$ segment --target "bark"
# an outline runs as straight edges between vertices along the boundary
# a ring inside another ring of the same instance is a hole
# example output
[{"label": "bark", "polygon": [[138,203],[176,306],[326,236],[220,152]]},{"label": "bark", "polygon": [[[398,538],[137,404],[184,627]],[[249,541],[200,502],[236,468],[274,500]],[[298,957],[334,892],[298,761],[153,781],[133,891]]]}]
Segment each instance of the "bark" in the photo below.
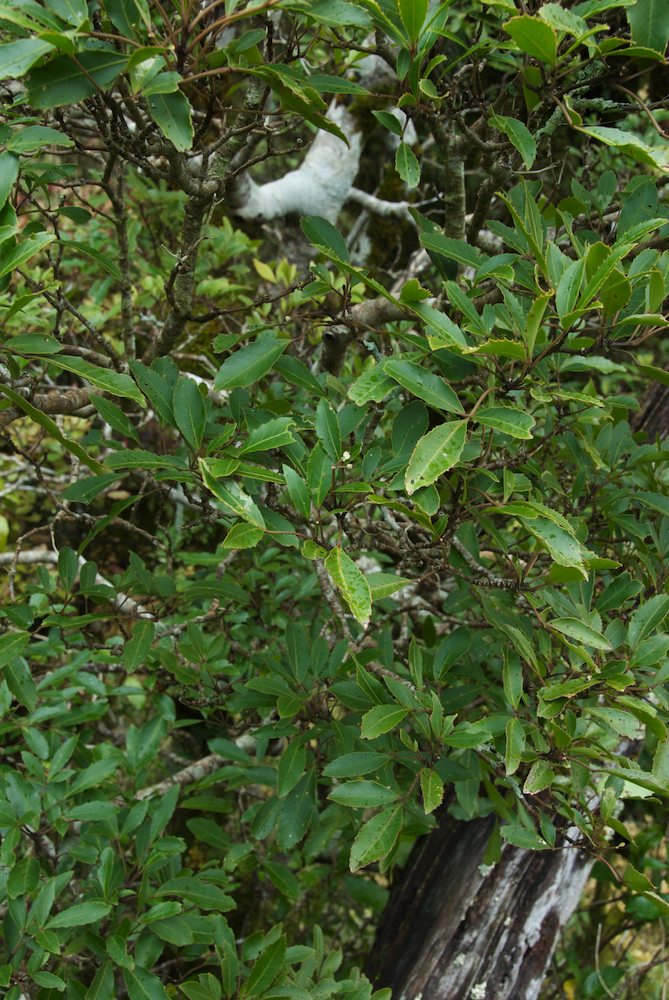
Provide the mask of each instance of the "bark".
[{"label": "bark", "polygon": [[641,407],[632,423],[632,427],[634,431],[642,430],[646,432],[649,441],[654,441],[657,437],[664,438],[669,434],[669,387],[660,383],[654,383],[642,402]]},{"label": "bark", "polygon": [[536,1000],[559,934],[579,902],[593,859],[575,848],[540,853],[505,845],[499,862],[492,868],[481,864],[494,821],[491,817],[464,823],[444,815],[439,827],[416,845],[399,883],[393,888],[366,971],[378,987],[392,987],[394,1000],[530,1000]]}]

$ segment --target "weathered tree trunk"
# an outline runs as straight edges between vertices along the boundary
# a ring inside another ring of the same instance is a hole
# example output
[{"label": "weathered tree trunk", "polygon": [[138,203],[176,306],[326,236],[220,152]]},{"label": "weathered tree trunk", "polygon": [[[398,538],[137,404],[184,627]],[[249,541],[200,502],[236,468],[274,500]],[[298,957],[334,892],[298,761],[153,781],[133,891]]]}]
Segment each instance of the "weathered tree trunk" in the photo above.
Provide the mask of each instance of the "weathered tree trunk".
[{"label": "weathered tree trunk", "polygon": [[395,1000],[536,1000],[560,932],[579,902],[593,859],[574,847],[550,852],[534,852],[505,845],[499,862],[492,869],[481,865],[493,824],[490,818],[463,823],[446,815],[437,829],[416,845],[399,883],[393,888],[366,971],[378,987],[390,986]]},{"label": "weathered tree trunk", "polygon": [[644,430],[648,437],[649,441],[654,441],[656,437],[665,438],[669,432],[669,386],[655,382],[644,398],[632,424],[633,430]]}]

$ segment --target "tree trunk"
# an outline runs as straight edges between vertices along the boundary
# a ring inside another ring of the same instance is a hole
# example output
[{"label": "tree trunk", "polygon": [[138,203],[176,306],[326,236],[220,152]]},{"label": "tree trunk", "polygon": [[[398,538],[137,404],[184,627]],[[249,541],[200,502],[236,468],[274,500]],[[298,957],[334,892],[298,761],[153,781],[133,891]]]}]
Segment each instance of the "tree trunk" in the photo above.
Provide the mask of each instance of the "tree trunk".
[{"label": "tree trunk", "polygon": [[642,401],[641,407],[637,413],[632,423],[633,430],[644,430],[652,443],[657,437],[664,438],[669,432],[669,386],[655,382]]},{"label": "tree trunk", "polygon": [[574,848],[540,853],[505,845],[499,862],[492,868],[481,865],[494,820],[490,818],[463,823],[445,815],[438,829],[416,844],[399,883],[393,889],[366,971],[378,986],[392,987],[394,1000],[531,1000],[537,998],[559,934],[579,902],[592,864],[592,857]]}]

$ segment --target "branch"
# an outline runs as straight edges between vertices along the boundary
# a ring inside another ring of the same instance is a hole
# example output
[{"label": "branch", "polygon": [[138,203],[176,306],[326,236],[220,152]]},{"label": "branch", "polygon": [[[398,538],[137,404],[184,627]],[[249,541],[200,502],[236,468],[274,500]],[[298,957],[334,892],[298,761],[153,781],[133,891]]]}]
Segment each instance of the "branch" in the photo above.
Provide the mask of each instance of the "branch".
[{"label": "branch", "polygon": [[161,782],[139,790],[135,794],[136,799],[141,800],[166,794],[174,786],[183,787],[194,783],[214,772],[224,764],[224,758],[214,753],[194,762]]}]

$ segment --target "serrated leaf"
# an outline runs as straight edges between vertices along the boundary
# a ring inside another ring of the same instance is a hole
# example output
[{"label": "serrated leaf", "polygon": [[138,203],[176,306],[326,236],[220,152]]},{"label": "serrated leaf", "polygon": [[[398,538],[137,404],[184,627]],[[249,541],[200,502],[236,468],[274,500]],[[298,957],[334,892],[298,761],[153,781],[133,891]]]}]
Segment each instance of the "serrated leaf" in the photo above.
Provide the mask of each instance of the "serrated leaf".
[{"label": "serrated leaf", "polygon": [[408,144],[404,142],[400,142],[396,153],[395,164],[396,169],[400,177],[409,188],[413,188],[417,186],[420,180],[420,164],[416,156]]},{"label": "serrated leaf", "polygon": [[216,479],[211,470],[211,460],[199,459],[198,463],[204,484],[216,498],[222,502],[232,513],[251,524],[262,529],[266,527],[264,519],[259,509],[251,497],[247,495],[235,481],[225,481]]},{"label": "serrated leaf", "polygon": [[434,408],[460,414],[464,412],[462,405],[456,394],[444,380],[438,376],[425,370],[421,365],[408,361],[389,359],[383,363],[384,371],[404,388]]},{"label": "serrated leaf", "polygon": [[176,381],[173,396],[173,410],[177,427],[192,451],[197,452],[202,442],[206,423],[206,407],[205,402],[196,383],[186,376],[180,375]]},{"label": "serrated leaf", "polygon": [[111,904],[91,901],[77,904],[62,910],[47,923],[45,929],[67,928],[85,926],[103,919],[111,910]]},{"label": "serrated leaf", "polygon": [[92,364],[81,358],[67,355],[60,355],[49,358],[49,364],[61,369],[77,374],[97,388],[114,396],[130,399],[144,406],[143,398],[135,382],[130,376],[103,368]]},{"label": "serrated leaf", "polygon": [[349,261],[349,255],[345,240],[333,224],[326,219],[319,216],[305,216],[300,219],[300,225],[304,234],[313,245],[324,248],[342,261]]},{"label": "serrated leaf", "polygon": [[288,346],[288,340],[280,341],[271,333],[261,335],[252,343],[236,351],[224,362],[215,378],[214,385],[214,390],[230,389],[236,387],[248,387],[267,374]]},{"label": "serrated leaf", "polygon": [[364,714],[361,723],[361,738],[366,739],[372,739],[389,732],[402,722],[408,713],[408,709],[393,705],[378,705]]},{"label": "serrated leaf", "polygon": [[550,786],[555,776],[553,769],[546,761],[538,760],[531,767],[523,786],[523,790],[524,794],[536,794]]},{"label": "serrated leaf", "polygon": [[179,152],[191,149],[194,135],[192,120],[192,108],[186,96],[179,90],[165,93],[151,94],[147,100],[150,115],[163,134]]},{"label": "serrated leaf", "polygon": [[506,740],[505,767],[507,775],[514,774],[521,762],[521,756],[525,746],[525,733],[521,722],[517,718],[512,718],[506,723],[505,732]]},{"label": "serrated leaf", "polygon": [[669,612],[669,595],[663,594],[658,594],[644,603],[635,611],[631,617],[628,629],[628,640],[631,647],[636,647],[641,641],[652,633],[662,622]]},{"label": "serrated leaf", "polygon": [[444,786],[443,781],[437,772],[432,769],[424,768],[420,772],[420,784],[424,810],[426,815],[431,813],[441,805],[444,797]]},{"label": "serrated leaf", "polygon": [[504,24],[504,29],[512,38],[520,50],[530,56],[551,66],[555,65],[557,58],[557,35],[552,26],[539,18],[528,15],[521,15],[513,18]]},{"label": "serrated leaf", "polygon": [[370,864],[375,861],[382,860],[390,854],[401,831],[403,819],[402,807],[398,805],[380,812],[362,826],[355,838],[350,853],[350,870],[354,872]]},{"label": "serrated leaf", "polygon": [[123,969],[123,978],[128,994],[129,1000],[171,1000],[159,979],[146,969],[136,965],[135,969]]},{"label": "serrated leaf", "polygon": [[537,145],[535,139],[524,124],[516,119],[510,117],[493,114],[490,117],[491,124],[499,131],[507,135],[510,141],[521,155],[526,170],[530,170],[536,158],[537,152]]},{"label": "serrated leaf", "polygon": [[330,791],[328,798],[337,803],[351,808],[372,808],[387,805],[398,798],[398,793],[375,781],[362,779],[358,780],[345,782]]},{"label": "serrated leaf", "polygon": [[466,441],[467,421],[452,421],[440,425],[421,437],[413,451],[405,473],[405,485],[407,493],[411,495],[419,488],[430,485],[459,461]]},{"label": "serrated leaf", "polygon": [[552,620],[548,623],[550,627],[585,645],[604,650],[611,650],[611,645],[607,639],[593,628],[576,618],[565,617]]},{"label": "serrated leaf", "polygon": [[238,523],[233,525],[222,543],[222,548],[230,550],[252,548],[256,546],[262,538],[265,533],[260,528],[248,523]]},{"label": "serrated leaf", "polygon": [[532,438],[531,429],[535,425],[535,420],[529,413],[510,407],[499,407],[486,408],[477,412],[476,419],[480,424],[516,438],[528,440]]},{"label": "serrated leaf", "polygon": [[367,626],[371,617],[371,592],[365,576],[345,551],[338,546],[330,551],[324,561],[325,566],[335,585],[341,593],[355,618],[363,627]]},{"label": "serrated leaf", "polygon": [[251,430],[246,440],[237,453],[242,454],[270,450],[294,443],[295,439],[291,429],[295,426],[294,419],[287,417],[277,417],[269,420]]}]

